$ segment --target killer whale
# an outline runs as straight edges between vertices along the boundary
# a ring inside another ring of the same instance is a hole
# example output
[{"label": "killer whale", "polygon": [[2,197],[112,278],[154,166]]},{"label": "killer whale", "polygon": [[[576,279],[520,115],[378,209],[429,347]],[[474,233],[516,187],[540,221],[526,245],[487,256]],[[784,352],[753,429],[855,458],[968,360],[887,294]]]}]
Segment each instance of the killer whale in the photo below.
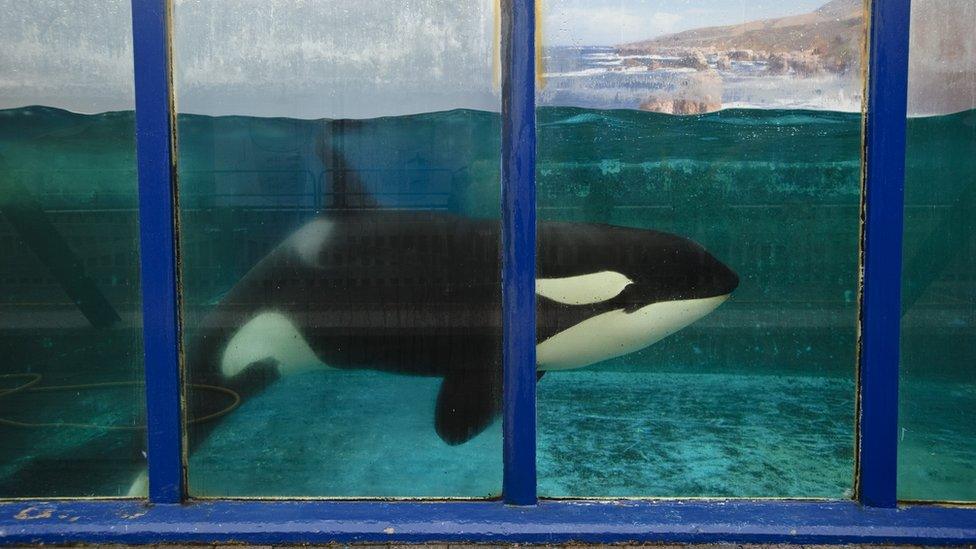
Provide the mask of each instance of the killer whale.
[{"label": "killer whale", "polygon": [[[324,215],[310,220],[258,262],[200,323],[188,341],[185,355],[187,382],[231,388],[245,398],[264,389],[278,377],[309,368],[367,369],[443,379],[437,399],[434,427],[443,441],[454,446],[473,438],[495,420],[501,407],[501,281],[499,263],[500,226],[497,220],[468,218],[435,211],[360,210]],[[738,285],[738,275],[695,242],[673,234],[599,224],[544,222],[538,224],[537,309],[537,347],[539,378],[547,371],[578,368],[644,348],[706,315],[720,305]],[[214,424],[197,424],[189,432],[190,450],[206,437]],[[189,392],[191,408],[205,404],[203,395]]]}]

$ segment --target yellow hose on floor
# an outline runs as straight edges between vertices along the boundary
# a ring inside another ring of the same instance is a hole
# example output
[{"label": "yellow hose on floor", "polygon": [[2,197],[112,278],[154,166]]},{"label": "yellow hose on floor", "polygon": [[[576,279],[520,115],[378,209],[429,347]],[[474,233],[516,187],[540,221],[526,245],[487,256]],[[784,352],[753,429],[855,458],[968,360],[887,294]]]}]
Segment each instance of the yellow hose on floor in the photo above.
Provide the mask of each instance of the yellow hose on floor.
[{"label": "yellow hose on floor", "polygon": [[[84,384],[35,387],[42,379],[42,375],[35,373],[16,373],[14,374],[0,374],[0,380],[7,379],[27,379],[28,381],[19,386],[9,389],[0,389],[0,399],[15,393],[26,392],[51,392],[75,390],[86,390],[111,387],[144,386],[144,382],[134,381],[121,381]],[[126,425],[104,425],[85,423],[63,422],[23,422],[0,417],[0,425],[24,428],[70,428],[116,430],[143,430],[147,427],[143,425],[130,426]],[[203,384],[190,384],[190,388],[220,393],[230,396],[232,401],[228,406],[214,413],[192,419],[187,423],[192,424],[200,423],[216,419],[229,413],[238,407],[241,401],[240,394],[228,388]]]}]

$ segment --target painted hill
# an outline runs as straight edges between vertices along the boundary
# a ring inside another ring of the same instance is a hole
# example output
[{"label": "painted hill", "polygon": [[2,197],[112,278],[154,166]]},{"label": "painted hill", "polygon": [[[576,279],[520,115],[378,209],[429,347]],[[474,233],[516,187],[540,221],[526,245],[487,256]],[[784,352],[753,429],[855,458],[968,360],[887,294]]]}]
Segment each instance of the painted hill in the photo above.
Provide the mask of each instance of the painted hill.
[{"label": "painted hill", "polygon": [[733,57],[767,59],[774,54],[792,56],[803,55],[812,56],[823,69],[832,72],[845,72],[856,67],[862,37],[863,7],[860,0],[833,0],[810,13],[785,17],[759,20],[736,25],[700,28],[618,46],[619,51],[632,54],[698,50],[707,53],[729,54]]}]

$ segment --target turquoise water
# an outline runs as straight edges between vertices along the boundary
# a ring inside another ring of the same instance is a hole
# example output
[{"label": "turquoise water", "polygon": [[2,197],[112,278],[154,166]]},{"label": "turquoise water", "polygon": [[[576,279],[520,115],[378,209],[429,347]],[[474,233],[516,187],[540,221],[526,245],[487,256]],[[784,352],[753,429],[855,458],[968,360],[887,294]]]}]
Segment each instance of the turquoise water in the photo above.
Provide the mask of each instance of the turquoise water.
[{"label": "turquoise water", "polygon": [[[538,384],[540,493],[550,496],[748,496],[845,497],[852,489],[860,140],[860,116],[829,112],[733,110],[697,117],[547,107],[539,111],[539,218],[603,222],[671,231],[698,241],[739,273],[742,283],[733,300],[700,322],[643,351],[584,370],[549,374]],[[351,174],[384,207],[443,209],[475,217],[498,216],[498,116],[487,112],[453,111],[359,121],[180,116],[180,185],[185,319],[191,327],[252,265],[306,219],[351,198],[335,191],[338,174]],[[496,496],[501,483],[498,424],[463,446],[447,447],[431,428],[438,381],[369,372],[325,371],[284,378],[228,416],[190,459],[191,492],[198,495]],[[0,372],[40,371],[48,382],[133,380],[140,378],[136,219],[130,112],[88,116],[38,107],[0,112],[1,176],[27,187],[84,261],[96,284],[124,320],[110,329],[90,328],[38,262],[2,263],[0,333],[5,357]],[[956,220],[969,218],[975,167],[965,158],[976,112],[911,121],[906,255],[909,259],[906,325],[901,476],[903,489],[936,497],[974,498],[974,398],[973,237]],[[119,494],[141,469],[142,433],[0,427],[0,457],[0,495]],[[136,425],[142,406],[141,388],[121,392],[83,391],[57,396],[0,396],[0,414]],[[2,224],[3,253],[30,259],[32,251],[14,229]],[[21,199],[10,184],[0,187],[5,207]]]},{"label": "turquoise water", "polygon": [[902,499],[976,501],[976,333],[976,275],[976,202],[976,110],[948,116],[910,121],[908,129],[906,195],[900,395],[900,416],[898,496]]},{"label": "turquoise water", "polygon": [[[540,444],[557,450],[539,459],[542,495],[843,497],[851,492],[853,473],[853,404],[856,280],[858,231],[860,119],[859,115],[800,111],[731,110],[698,117],[678,117],[632,111],[585,111],[563,109],[539,112],[540,217],[606,223],[664,230],[692,238],[738,272],[741,282],[731,301],[701,321],[649,349],[589,369],[563,374],[562,391],[551,392],[540,383]],[[557,444],[569,436],[573,444]]]},{"label": "turquoise water", "polygon": [[[719,374],[626,373],[602,372],[594,374],[548,375],[539,386],[541,435],[538,450],[540,491],[547,494],[576,493],[603,496],[632,496],[636,489],[659,495],[709,494],[719,496],[820,493],[836,490],[840,496],[851,481],[849,411],[853,405],[853,385],[847,381],[818,377],[743,376]],[[339,496],[483,496],[498,495],[502,470],[496,447],[501,435],[499,422],[467,444],[447,448],[430,428],[439,381],[422,378],[401,378],[373,372],[332,372],[303,373],[286,379],[243,406],[218,429],[189,461],[197,493],[230,493],[241,496],[329,494]],[[809,474],[812,465],[820,475]]]}]

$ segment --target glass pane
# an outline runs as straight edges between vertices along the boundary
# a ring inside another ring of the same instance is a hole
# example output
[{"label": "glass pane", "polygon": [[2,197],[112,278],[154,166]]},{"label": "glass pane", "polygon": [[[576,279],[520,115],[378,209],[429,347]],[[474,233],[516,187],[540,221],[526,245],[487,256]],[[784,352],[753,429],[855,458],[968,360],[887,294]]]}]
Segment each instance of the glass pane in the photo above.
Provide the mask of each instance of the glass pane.
[{"label": "glass pane", "polygon": [[898,497],[913,500],[976,500],[976,315],[976,238],[974,193],[976,184],[976,3],[966,0],[931,0],[912,3],[909,85],[909,98],[903,286]]},{"label": "glass pane", "polygon": [[540,493],[546,496],[614,496],[845,497],[851,494],[853,474],[856,318],[860,184],[862,4],[855,0],[777,2],[689,0],[549,0],[543,17],[544,81],[538,93],[539,313],[539,368],[546,373],[538,385]]},{"label": "glass pane", "polygon": [[500,384],[500,293],[498,252],[500,101],[492,80],[496,37],[493,1],[225,1],[178,1],[175,7],[176,86],[179,109],[181,245],[189,407],[189,488],[194,496],[400,496],[483,497],[498,494],[501,485]]},{"label": "glass pane", "polygon": [[130,1],[126,0],[83,1],[41,0],[27,2],[0,0],[0,183],[0,442],[0,497],[145,496],[144,462],[145,434],[137,196],[135,165]]}]

